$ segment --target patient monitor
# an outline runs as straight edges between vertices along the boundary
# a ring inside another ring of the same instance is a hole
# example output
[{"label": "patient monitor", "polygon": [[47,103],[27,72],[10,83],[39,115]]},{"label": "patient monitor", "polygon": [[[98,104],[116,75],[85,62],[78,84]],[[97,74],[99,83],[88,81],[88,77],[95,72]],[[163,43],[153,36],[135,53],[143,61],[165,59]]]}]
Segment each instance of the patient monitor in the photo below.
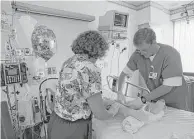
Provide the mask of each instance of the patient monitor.
[{"label": "patient monitor", "polygon": [[[122,53],[127,49],[128,45],[128,41],[127,39],[128,33],[127,35],[128,23],[129,15],[130,14],[121,12],[114,10],[110,10],[105,13],[105,15],[99,17],[99,23],[98,30],[107,41],[110,42],[110,48],[108,53],[107,51],[107,57],[103,59],[108,62],[106,70],[103,72],[105,76],[104,77],[108,75],[116,75],[115,77],[119,76],[120,71],[121,73],[120,69],[122,69],[123,64],[121,65],[120,61],[122,58],[122,63],[125,62],[123,63],[127,62],[127,59],[123,57],[128,57],[128,53]],[[112,88],[113,92],[116,92],[117,90],[116,88],[117,84],[117,80],[114,79],[116,78],[112,78],[113,80]],[[101,79],[104,81],[107,79]],[[114,64],[113,62],[114,60]]]},{"label": "patient monitor", "polygon": [[110,39],[119,40],[126,39],[127,37],[127,33],[128,21],[129,15],[128,13],[124,13],[113,10],[107,12],[106,13],[104,16],[100,16],[99,19],[99,25],[98,29],[102,34],[105,38]]}]

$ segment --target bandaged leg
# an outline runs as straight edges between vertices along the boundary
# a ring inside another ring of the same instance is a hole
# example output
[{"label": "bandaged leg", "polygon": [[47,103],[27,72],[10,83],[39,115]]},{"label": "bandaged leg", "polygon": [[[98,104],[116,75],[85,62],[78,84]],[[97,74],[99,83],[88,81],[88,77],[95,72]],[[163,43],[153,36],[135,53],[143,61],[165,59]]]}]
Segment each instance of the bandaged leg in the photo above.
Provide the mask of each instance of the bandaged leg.
[{"label": "bandaged leg", "polygon": [[138,110],[134,110],[127,107],[123,106],[119,108],[119,113],[124,115],[126,118],[123,120],[122,125],[123,130],[127,132],[134,133],[138,131],[144,124],[147,124],[156,121],[160,120],[163,117],[164,113],[165,102],[163,101],[159,101],[156,103],[151,103],[144,105],[144,107],[142,109]]},{"label": "bandaged leg", "polygon": [[159,114],[164,110],[165,106],[165,102],[163,101],[159,101],[161,100],[157,101],[156,103],[149,103],[145,105],[144,106],[143,108],[139,110],[135,110],[124,106],[122,104],[119,109],[119,113],[125,116],[126,117],[131,116],[141,121],[145,122],[150,120],[150,117],[154,117],[152,116]]},{"label": "bandaged leg", "polygon": [[132,116],[133,117],[139,120],[144,122],[147,121],[148,121],[148,115],[146,115],[146,113],[141,110],[136,110],[126,107],[123,106],[119,108],[119,113],[123,115],[124,115],[124,117]]}]

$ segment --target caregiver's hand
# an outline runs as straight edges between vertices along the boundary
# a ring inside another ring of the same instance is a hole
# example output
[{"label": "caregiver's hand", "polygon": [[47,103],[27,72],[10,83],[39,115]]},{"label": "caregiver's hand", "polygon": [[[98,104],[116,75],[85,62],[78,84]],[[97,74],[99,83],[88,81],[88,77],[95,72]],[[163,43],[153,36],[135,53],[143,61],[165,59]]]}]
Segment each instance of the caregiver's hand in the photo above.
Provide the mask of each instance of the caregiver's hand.
[{"label": "caregiver's hand", "polygon": [[142,108],[143,104],[141,100],[142,99],[138,97],[138,98],[134,100],[127,103],[126,104],[127,106],[133,109],[138,110]]},{"label": "caregiver's hand", "polygon": [[104,105],[107,110],[111,107],[111,105],[115,103],[116,102],[107,98],[104,98],[103,101]]}]

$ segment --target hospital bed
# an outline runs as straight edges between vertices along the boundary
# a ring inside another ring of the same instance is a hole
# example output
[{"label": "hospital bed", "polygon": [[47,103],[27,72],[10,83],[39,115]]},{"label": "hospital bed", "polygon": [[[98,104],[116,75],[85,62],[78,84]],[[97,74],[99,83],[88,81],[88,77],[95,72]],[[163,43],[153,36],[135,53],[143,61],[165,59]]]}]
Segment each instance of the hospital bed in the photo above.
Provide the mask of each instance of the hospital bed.
[{"label": "hospital bed", "polygon": [[121,127],[121,123],[124,118],[123,116],[118,114],[112,119],[105,121],[101,121],[94,118],[93,121],[94,138],[97,139],[194,139],[194,113],[186,111],[176,109],[168,107],[163,118],[159,121],[146,125],[145,125],[135,134],[131,134],[123,131]]},{"label": "hospital bed", "polygon": [[[135,134],[131,134],[126,132],[122,130],[121,124],[125,117],[119,114],[118,114],[113,118],[109,120],[103,121],[93,118],[93,130],[94,130],[93,134],[93,139],[194,139],[194,113],[187,111],[177,109],[169,107],[166,108],[164,117],[159,121],[146,125],[145,125]],[[109,99],[111,97],[115,100],[115,96],[112,92],[112,97],[111,95],[109,95]],[[127,97],[127,101],[129,101],[133,98]],[[110,91],[107,91],[107,95],[111,93]]]},{"label": "hospital bed", "polygon": [[[126,132],[122,130],[121,126],[121,122],[123,121],[125,117],[121,116],[123,115],[118,114],[113,118],[106,121],[101,121],[97,119],[93,118],[93,139],[194,139],[194,113],[186,111],[176,109],[168,107],[165,112],[164,116],[161,120],[148,125],[144,125],[136,134],[131,134]],[[115,100],[117,96],[118,95],[109,89],[107,90],[103,90],[103,94],[102,94],[104,98],[108,98],[114,100]],[[55,84],[53,82],[51,83],[47,83],[48,86],[51,87],[51,84]],[[132,98],[128,97],[127,98],[128,101],[132,100]]]},{"label": "hospital bed", "polygon": [[[167,107],[165,111],[165,114],[163,118],[159,121],[149,124],[143,126],[138,132],[134,134],[128,133],[122,130],[121,124],[125,117],[121,116],[123,115],[118,114],[113,118],[109,120],[105,121],[101,121],[97,119],[93,118],[93,130],[94,130],[93,134],[93,138],[96,139],[194,139],[194,113],[192,112],[177,109],[169,107]],[[115,94],[115,93],[109,90],[104,90],[104,97],[115,100],[116,95]],[[127,96],[128,101],[132,100],[132,98],[128,97]]]}]

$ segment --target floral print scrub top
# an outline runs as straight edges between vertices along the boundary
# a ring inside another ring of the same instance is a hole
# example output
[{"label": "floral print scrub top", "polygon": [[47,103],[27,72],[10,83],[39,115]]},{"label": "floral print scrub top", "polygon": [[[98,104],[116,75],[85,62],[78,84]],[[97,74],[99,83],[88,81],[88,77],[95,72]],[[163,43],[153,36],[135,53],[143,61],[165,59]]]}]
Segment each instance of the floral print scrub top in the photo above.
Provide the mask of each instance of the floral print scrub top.
[{"label": "floral print scrub top", "polygon": [[57,92],[55,96],[55,111],[57,115],[64,119],[72,121],[75,121],[79,119],[87,119],[89,118],[91,114],[91,110],[87,102],[87,98],[97,93],[101,93],[101,77],[100,70],[96,65],[89,61],[87,55],[75,55],[63,63],[61,70],[59,74],[59,81],[58,83],[59,87]]}]

